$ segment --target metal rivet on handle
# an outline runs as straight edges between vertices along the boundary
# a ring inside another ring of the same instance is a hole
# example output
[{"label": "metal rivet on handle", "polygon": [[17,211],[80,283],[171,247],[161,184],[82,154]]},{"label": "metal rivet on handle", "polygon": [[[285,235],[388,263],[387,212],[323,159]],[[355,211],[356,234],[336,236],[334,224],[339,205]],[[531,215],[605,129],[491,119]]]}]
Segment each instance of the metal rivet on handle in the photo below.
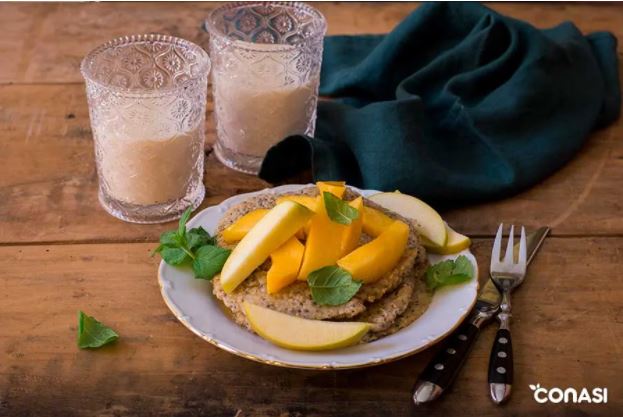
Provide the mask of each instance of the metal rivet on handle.
[{"label": "metal rivet on handle", "polygon": [[498,340],[498,342],[502,344],[506,344],[508,341],[508,339],[504,337],[500,337]]},{"label": "metal rivet on handle", "polygon": [[506,373],[506,369],[503,367],[499,367],[495,370],[500,374],[504,374]]},{"label": "metal rivet on handle", "polygon": [[466,341],[467,340],[467,336],[463,334],[459,334],[461,335],[458,335],[458,339],[462,341]]},{"label": "metal rivet on handle", "polygon": [[439,371],[440,371],[444,369],[444,365],[440,363],[436,363],[438,364],[435,364],[434,368]]},{"label": "metal rivet on handle", "polygon": [[453,355],[456,353],[456,350],[452,348],[448,348],[447,351],[448,354]]},{"label": "metal rivet on handle", "polygon": [[507,356],[506,352],[502,351],[498,352],[497,356],[501,358],[506,358]]}]

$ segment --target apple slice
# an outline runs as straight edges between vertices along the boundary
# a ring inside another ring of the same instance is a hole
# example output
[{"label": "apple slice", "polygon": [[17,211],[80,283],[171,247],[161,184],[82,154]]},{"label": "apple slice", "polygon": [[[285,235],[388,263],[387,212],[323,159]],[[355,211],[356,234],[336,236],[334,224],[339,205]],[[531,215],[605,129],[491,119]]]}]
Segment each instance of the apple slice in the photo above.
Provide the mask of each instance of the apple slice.
[{"label": "apple slice", "polygon": [[245,301],[243,305],[244,311],[253,330],[263,338],[281,347],[298,350],[327,350],[345,347],[356,343],[366,334],[370,327],[370,323],[358,322],[335,322],[305,319],[275,311],[267,308],[255,305]]},{"label": "apple slice", "polygon": [[445,255],[457,253],[469,247],[471,243],[470,238],[457,232],[450,227],[446,223],[447,235],[447,241],[445,246],[440,247],[433,245],[427,246],[427,248],[430,252]]},{"label": "apple slice", "polygon": [[241,283],[277,249],[298,232],[315,213],[302,205],[292,201],[284,201],[273,208],[260,219],[242,239],[233,250],[222,269],[220,277],[222,288],[226,293],[230,293]]},{"label": "apple slice", "polygon": [[410,195],[394,192],[386,192],[372,195],[369,199],[378,204],[401,215],[406,218],[414,220],[416,229],[418,233],[428,240],[431,244],[440,247],[445,246],[447,239],[447,233],[446,226],[442,218],[432,207],[420,200]]}]

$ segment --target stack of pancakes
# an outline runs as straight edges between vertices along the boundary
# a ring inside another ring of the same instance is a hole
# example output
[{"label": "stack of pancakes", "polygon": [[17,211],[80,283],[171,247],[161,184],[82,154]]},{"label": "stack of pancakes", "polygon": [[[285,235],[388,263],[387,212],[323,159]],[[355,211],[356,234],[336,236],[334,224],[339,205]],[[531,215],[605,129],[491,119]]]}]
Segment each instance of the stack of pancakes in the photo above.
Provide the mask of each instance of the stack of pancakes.
[{"label": "stack of pancakes", "polygon": [[[313,300],[307,282],[298,281],[274,294],[268,294],[266,290],[266,275],[270,265],[270,259],[262,265],[230,294],[225,293],[221,287],[219,275],[213,281],[213,293],[230,310],[235,321],[246,328],[251,329],[242,308],[243,300],[248,302],[288,314],[308,319],[361,321],[371,323],[372,327],[362,341],[368,342],[393,333],[407,326],[423,314],[430,304],[432,295],[426,288],[424,280],[424,273],[428,265],[425,249],[421,246],[419,237],[410,221],[364,198],[364,205],[380,210],[388,216],[402,221],[410,225],[410,232],[407,249],[393,270],[375,282],[364,284],[353,298],[345,304],[334,306],[317,305]],[[264,192],[228,209],[220,221],[217,231],[218,244],[224,247],[234,247],[224,242],[221,236],[223,230],[245,214],[260,208],[270,209],[275,206],[278,195]],[[296,194],[318,196],[318,187],[309,187],[295,193],[283,193],[290,195]],[[349,201],[360,195],[348,187],[343,199]],[[373,238],[362,233],[360,245],[369,241]]]}]

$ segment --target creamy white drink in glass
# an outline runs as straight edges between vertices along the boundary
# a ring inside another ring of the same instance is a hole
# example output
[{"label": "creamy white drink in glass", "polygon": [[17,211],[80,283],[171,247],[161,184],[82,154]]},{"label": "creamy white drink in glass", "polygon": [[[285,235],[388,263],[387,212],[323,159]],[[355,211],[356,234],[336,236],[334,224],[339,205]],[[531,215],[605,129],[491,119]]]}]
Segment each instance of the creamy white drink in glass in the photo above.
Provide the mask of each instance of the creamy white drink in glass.
[{"label": "creamy white drink in glass", "polygon": [[202,158],[203,144],[203,131],[195,130],[164,137],[156,134],[146,138],[140,131],[133,135],[124,135],[119,137],[112,133],[103,132],[102,137],[97,139],[100,149],[100,174],[109,195],[117,200],[134,205],[152,205],[172,202],[183,197],[188,191],[188,187],[201,181],[203,164],[195,162]]},{"label": "creamy white drink in glass", "polygon": [[245,84],[231,78],[226,73],[213,76],[213,93],[218,105],[218,118],[219,146],[240,154],[244,154],[261,159],[271,146],[290,135],[299,134],[313,135],[317,97],[317,82],[309,81],[299,84],[271,86],[256,84]]},{"label": "creamy white drink in glass", "polygon": [[326,30],[326,21],[318,11],[302,3],[294,2],[258,2],[254,3],[229,3],[213,11],[206,21],[206,27],[210,35],[210,55],[213,63],[212,78],[217,134],[215,153],[219,160],[227,166],[248,173],[257,173],[268,149],[286,137],[297,134],[314,135],[323,38]]},{"label": "creamy white drink in glass", "polygon": [[99,201],[106,211],[122,220],[139,223],[156,223],[177,219],[189,207],[196,208],[204,198],[203,171],[204,129],[207,85],[210,63],[206,52],[198,46],[182,39],[164,35],[134,35],[115,39],[93,50],[82,60],[81,71],[85,79],[99,182]]}]

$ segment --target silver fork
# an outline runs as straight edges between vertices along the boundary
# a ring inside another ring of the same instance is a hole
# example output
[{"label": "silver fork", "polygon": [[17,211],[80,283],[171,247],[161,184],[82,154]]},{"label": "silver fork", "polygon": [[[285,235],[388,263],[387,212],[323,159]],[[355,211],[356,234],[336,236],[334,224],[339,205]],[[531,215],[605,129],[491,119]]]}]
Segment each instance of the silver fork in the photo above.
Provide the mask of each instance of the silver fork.
[{"label": "silver fork", "polygon": [[503,224],[500,224],[493,246],[490,270],[491,279],[502,295],[500,310],[497,316],[499,326],[490,357],[488,379],[491,398],[497,404],[503,403],[510,397],[513,378],[513,365],[511,335],[509,326],[511,314],[510,292],[523,282],[526,273],[527,259],[527,249],[525,228],[521,226],[521,235],[517,263],[514,259],[513,241],[514,237],[514,225],[511,226],[504,258],[501,262],[500,260],[503,232]]}]

